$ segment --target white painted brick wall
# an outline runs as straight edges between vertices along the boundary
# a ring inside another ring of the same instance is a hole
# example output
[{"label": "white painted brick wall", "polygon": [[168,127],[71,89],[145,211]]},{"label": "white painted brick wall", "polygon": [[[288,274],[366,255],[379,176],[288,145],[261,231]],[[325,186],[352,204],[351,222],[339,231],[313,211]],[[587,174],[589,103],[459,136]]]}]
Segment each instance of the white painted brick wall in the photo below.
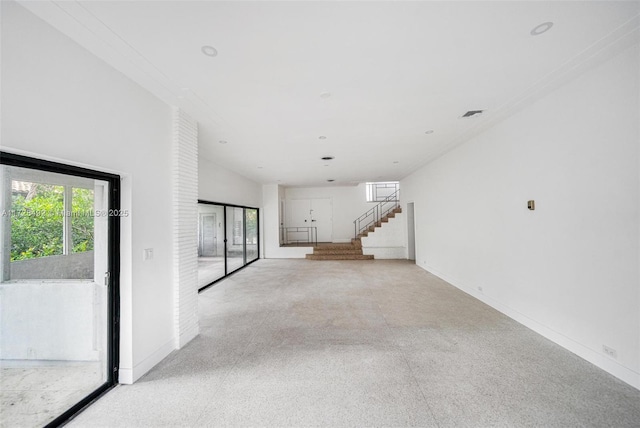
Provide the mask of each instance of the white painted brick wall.
[{"label": "white painted brick wall", "polygon": [[199,333],[198,316],[197,249],[197,225],[198,171],[197,148],[198,134],[197,123],[181,110],[176,108],[173,115],[172,175],[173,225],[173,272],[174,294],[174,319],[176,347],[181,348]]}]

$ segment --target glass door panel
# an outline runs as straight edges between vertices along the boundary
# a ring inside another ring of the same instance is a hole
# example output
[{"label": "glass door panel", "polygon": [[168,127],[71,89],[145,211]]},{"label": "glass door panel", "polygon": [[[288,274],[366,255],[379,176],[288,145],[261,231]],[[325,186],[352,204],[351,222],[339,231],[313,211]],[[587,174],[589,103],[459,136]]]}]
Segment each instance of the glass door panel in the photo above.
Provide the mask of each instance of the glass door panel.
[{"label": "glass door panel", "polygon": [[198,289],[202,288],[211,283],[225,276],[224,221],[224,207],[220,205],[198,203],[198,214],[199,218],[198,227]]},{"label": "glass door panel", "polygon": [[248,263],[257,259],[258,257],[258,209],[245,208],[246,232],[246,262]]},{"label": "glass door panel", "polygon": [[240,268],[244,265],[244,212],[243,208],[226,206],[226,210],[227,232],[226,236],[227,242],[227,273],[230,273]]},{"label": "glass door panel", "polygon": [[41,426],[51,422],[111,380],[108,368],[111,350],[109,344],[109,289],[105,282],[105,274],[109,268],[109,183],[105,181],[2,164],[2,209],[0,241],[2,266],[0,282],[0,388],[2,395],[0,411],[2,422],[8,426]]}]

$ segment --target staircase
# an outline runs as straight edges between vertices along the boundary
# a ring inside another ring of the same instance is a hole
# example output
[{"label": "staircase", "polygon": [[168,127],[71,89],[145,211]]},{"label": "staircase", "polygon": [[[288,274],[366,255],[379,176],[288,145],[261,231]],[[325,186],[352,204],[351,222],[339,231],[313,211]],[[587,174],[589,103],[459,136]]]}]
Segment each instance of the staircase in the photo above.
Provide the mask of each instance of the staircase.
[{"label": "staircase", "polygon": [[370,260],[375,257],[372,255],[364,255],[362,249],[361,238],[367,236],[384,223],[388,222],[390,218],[394,218],[398,214],[402,212],[399,202],[399,189],[391,195],[385,198],[378,204],[354,221],[355,229],[355,238],[351,240],[351,243],[318,245],[313,248],[313,254],[307,254],[305,257],[310,260]]},{"label": "staircase", "polygon": [[394,208],[377,221],[365,228],[360,230],[357,235],[356,239],[352,240],[352,242],[356,240],[360,242],[360,238],[368,236],[368,234],[374,232],[377,227],[381,227],[383,223],[388,223],[390,218],[395,218],[395,215],[402,212],[401,206],[396,206],[398,207]]}]

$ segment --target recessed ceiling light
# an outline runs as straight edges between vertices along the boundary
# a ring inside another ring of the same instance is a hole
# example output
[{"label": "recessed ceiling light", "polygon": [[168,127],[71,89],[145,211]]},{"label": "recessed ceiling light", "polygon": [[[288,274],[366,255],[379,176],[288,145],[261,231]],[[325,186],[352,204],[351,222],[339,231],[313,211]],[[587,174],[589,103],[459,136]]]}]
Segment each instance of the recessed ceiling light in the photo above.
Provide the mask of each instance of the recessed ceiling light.
[{"label": "recessed ceiling light", "polygon": [[425,134],[431,134],[435,131],[433,130],[429,130],[425,131]]},{"label": "recessed ceiling light", "polygon": [[332,156],[325,156],[320,159],[324,160],[332,160],[335,158]]},{"label": "recessed ceiling light", "polygon": [[333,182],[336,180],[332,179],[327,179],[328,182]]},{"label": "recessed ceiling light", "polygon": [[329,92],[324,92],[320,94],[320,97],[325,99],[331,97],[331,93]]},{"label": "recessed ceiling light", "polygon": [[219,144],[227,144],[228,142],[229,141],[223,140],[219,140]]},{"label": "recessed ceiling light", "polygon": [[218,52],[214,47],[207,45],[201,47],[201,49],[202,53],[208,56],[213,57],[217,56]]},{"label": "recessed ceiling light", "polygon": [[554,24],[552,23],[554,22],[545,22],[541,24],[540,24],[532,29],[530,33],[533,36],[537,36],[542,34],[546,32],[551,29]]},{"label": "recessed ceiling light", "polygon": [[319,136],[319,139],[324,140],[328,138],[325,136]]}]

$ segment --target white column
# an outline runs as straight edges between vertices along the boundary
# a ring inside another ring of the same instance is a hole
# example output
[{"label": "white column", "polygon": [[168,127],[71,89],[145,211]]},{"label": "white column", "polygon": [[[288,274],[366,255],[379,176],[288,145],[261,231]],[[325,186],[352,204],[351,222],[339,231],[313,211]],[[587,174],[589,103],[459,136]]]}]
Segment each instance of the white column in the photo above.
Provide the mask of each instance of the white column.
[{"label": "white column", "polygon": [[197,124],[181,110],[175,107],[173,117],[172,177],[173,223],[173,271],[174,293],[174,319],[176,347],[181,348],[199,333],[198,315],[197,252],[197,213],[198,179],[197,145],[198,141]]}]

